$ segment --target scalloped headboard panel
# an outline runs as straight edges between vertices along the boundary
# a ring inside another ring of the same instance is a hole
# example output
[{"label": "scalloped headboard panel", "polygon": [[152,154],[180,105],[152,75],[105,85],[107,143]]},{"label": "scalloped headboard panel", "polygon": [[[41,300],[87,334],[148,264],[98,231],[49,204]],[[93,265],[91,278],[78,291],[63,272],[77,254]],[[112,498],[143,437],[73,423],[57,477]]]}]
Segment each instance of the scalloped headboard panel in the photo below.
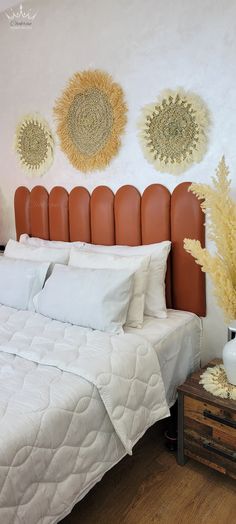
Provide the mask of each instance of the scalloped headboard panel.
[{"label": "scalloped headboard panel", "polygon": [[183,248],[183,241],[184,237],[199,239],[203,247],[205,240],[204,217],[198,200],[188,189],[190,183],[185,182],[177,186],[171,195],[164,185],[157,184],[149,185],[141,196],[136,187],[129,185],[123,186],[114,194],[107,186],[98,186],[91,195],[84,187],[76,187],[69,193],[62,187],[54,187],[49,194],[43,186],[36,186],[30,192],[26,187],[20,186],[15,193],[15,218],[17,239],[24,233],[44,239],[68,241],[74,241],[79,240],[96,244],[111,245],[115,244],[131,246],[158,242],[169,239],[172,243],[172,248],[168,263],[168,268],[166,280],[167,286],[167,305],[174,308],[193,312],[200,316],[205,316],[206,312],[205,289],[205,276],[192,257]]}]

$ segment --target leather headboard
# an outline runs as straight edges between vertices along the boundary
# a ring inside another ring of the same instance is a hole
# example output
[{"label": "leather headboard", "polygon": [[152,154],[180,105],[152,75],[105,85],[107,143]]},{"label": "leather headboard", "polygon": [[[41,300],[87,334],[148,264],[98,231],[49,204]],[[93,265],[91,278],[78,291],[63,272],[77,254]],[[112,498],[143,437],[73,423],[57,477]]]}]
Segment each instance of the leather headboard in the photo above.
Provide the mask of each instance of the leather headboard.
[{"label": "leather headboard", "polygon": [[84,187],[76,187],[69,193],[62,187],[54,187],[49,194],[43,186],[36,186],[31,191],[22,186],[17,189],[15,195],[15,218],[17,239],[23,232],[35,237],[54,240],[71,241],[79,240],[96,244],[111,245],[116,244],[133,246],[158,242],[169,239],[172,243],[172,248],[168,263],[166,282],[167,306],[177,309],[190,311],[204,317],[206,313],[205,290],[205,276],[192,257],[183,248],[183,241],[184,237],[199,239],[203,247],[205,238],[204,223],[204,217],[197,199],[188,189],[190,183],[185,182],[177,186],[172,194],[163,185],[153,184],[146,188],[142,196],[136,188],[130,185],[122,186],[115,195],[107,186],[98,186],[91,195]]}]

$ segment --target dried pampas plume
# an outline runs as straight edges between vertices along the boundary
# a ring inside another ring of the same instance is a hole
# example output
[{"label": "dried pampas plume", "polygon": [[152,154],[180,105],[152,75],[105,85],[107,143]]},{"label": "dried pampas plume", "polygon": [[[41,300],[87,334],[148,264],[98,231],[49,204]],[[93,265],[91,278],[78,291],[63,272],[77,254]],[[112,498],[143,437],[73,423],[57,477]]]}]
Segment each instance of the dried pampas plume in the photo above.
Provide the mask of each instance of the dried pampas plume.
[{"label": "dried pampas plume", "polygon": [[184,249],[193,256],[198,264],[202,266],[202,271],[210,274],[214,287],[214,291],[220,306],[224,312],[226,320],[236,318],[236,204],[230,196],[230,184],[228,167],[226,166],[224,157],[223,156],[216,171],[216,176],[212,178],[213,182],[212,187],[205,184],[192,184],[189,189],[197,196],[197,198],[202,200],[201,207],[209,219],[210,237],[214,242],[216,247],[216,254],[210,254],[208,250],[201,247],[200,242],[195,240],[184,239]]}]

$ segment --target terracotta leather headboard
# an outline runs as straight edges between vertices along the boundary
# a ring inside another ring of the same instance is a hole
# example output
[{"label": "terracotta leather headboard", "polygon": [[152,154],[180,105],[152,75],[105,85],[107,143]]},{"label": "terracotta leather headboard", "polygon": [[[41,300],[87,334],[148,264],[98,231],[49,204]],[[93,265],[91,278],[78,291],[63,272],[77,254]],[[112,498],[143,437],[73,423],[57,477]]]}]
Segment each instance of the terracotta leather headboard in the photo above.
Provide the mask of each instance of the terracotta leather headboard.
[{"label": "terracotta leather headboard", "polygon": [[35,237],[54,240],[71,241],[79,240],[98,244],[111,245],[115,244],[131,246],[158,242],[168,239],[172,241],[172,251],[168,261],[167,282],[167,306],[176,309],[191,311],[203,317],[206,313],[205,292],[205,276],[192,257],[183,250],[183,239],[186,237],[199,239],[204,246],[204,217],[197,199],[192,193],[188,191],[189,183],[180,183],[171,195],[165,187],[159,184],[153,184],[146,188],[142,196],[136,188],[130,185],[122,186],[115,195],[108,187],[98,186],[91,195],[84,187],[75,187],[69,194],[63,187],[54,187],[49,194],[45,188],[41,186],[34,187],[31,192],[25,187],[19,187],[15,194],[15,216],[17,239],[23,232]]}]

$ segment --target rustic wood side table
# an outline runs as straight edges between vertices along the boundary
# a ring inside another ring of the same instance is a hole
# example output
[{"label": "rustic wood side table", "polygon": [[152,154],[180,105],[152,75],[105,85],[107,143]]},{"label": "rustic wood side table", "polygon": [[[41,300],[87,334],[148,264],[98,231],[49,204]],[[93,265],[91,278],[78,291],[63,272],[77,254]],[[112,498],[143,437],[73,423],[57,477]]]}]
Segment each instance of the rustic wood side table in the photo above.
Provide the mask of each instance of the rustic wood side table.
[{"label": "rustic wood side table", "polygon": [[[202,368],[190,376],[183,385],[178,388],[178,464],[184,465],[188,456],[220,472],[236,479],[236,401],[215,396],[207,392],[199,382],[200,376],[206,368]],[[213,366],[222,362],[218,359],[216,359],[208,363],[206,367]]]}]

